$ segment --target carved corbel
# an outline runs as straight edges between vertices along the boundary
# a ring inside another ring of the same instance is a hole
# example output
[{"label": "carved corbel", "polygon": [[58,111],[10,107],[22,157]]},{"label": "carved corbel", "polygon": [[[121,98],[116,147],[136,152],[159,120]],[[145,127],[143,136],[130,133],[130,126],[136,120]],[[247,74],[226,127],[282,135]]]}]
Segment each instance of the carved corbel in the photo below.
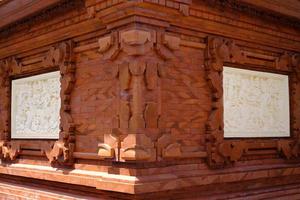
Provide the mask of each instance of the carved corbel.
[{"label": "carved corbel", "polygon": [[22,67],[23,67],[22,65],[17,58],[13,57],[9,59],[11,71],[12,74],[16,75],[21,73],[22,71]]},{"label": "carved corbel", "polygon": [[1,159],[6,160],[12,161],[16,159],[20,152],[20,144],[17,142],[13,142],[1,141],[0,144],[0,149]]},{"label": "carved corbel", "polygon": [[113,32],[112,34],[101,38],[98,41],[99,46],[99,50],[97,51],[103,55],[103,59],[106,60],[110,59],[112,60],[116,58],[120,51],[119,39],[118,32]]},{"label": "carved corbel", "polygon": [[174,158],[178,158],[182,157],[181,144],[179,144],[173,136],[169,133],[164,133],[157,141],[157,149],[158,157],[165,159]]},{"label": "carved corbel", "polygon": [[235,63],[244,64],[246,60],[246,56],[244,52],[236,45],[234,41],[230,40],[228,42],[227,40],[228,52],[230,54],[225,56],[227,57],[224,57],[224,60],[228,62]]},{"label": "carved corbel", "polygon": [[152,33],[148,31],[133,29],[135,30],[128,30],[120,33],[120,47],[122,51],[126,52],[127,55],[132,56],[139,56],[147,54],[149,52],[153,49],[155,38],[154,39],[154,34],[150,34]]},{"label": "carved corbel", "polygon": [[277,144],[277,148],[278,152],[282,155],[287,159],[290,160],[294,158],[298,158],[300,155],[300,142],[298,138],[297,141],[285,140],[279,140]]},{"label": "carved corbel", "polygon": [[98,144],[98,156],[102,159],[110,159],[117,160],[118,156],[119,138],[119,136],[115,134],[105,134],[104,137],[104,143],[102,143]]},{"label": "carved corbel", "polygon": [[153,141],[147,136],[145,134],[141,133],[129,133],[124,139],[121,143],[120,154],[120,161],[155,161],[156,159],[156,152]]},{"label": "carved corbel", "polygon": [[160,32],[146,31],[147,30],[132,29],[134,30],[129,30],[118,32],[114,32],[109,35],[102,37],[98,40],[99,47],[99,51],[103,56],[104,61],[108,59],[112,60],[116,59],[120,52],[125,52],[129,56],[142,56],[154,50],[160,58],[164,60],[168,60],[174,58],[174,52],[180,48],[180,44],[181,40],[178,36],[175,36]]},{"label": "carved corbel", "polygon": [[276,69],[285,70],[287,70],[285,71],[289,70],[291,60],[291,56],[286,52],[283,53],[285,54],[283,54],[278,58],[275,60],[275,65]]},{"label": "carved corbel", "polygon": [[44,151],[50,163],[54,165],[71,165],[73,161],[74,142],[75,141],[69,141],[73,138],[71,137],[66,137],[64,138],[59,140],[55,142],[53,146],[49,148],[46,148]]},{"label": "carved corbel", "polygon": [[174,51],[179,50],[180,46],[180,42],[181,40],[179,37],[170,35],[163,33],[158,32],[157,35],[157,42],[155,48],[158,55],[164,60],[168,60],[174,58]]},{"label": "carved corbel", "polygon": [[218,147],[218,151],[226,160],[227,161],[231,162],[235,162],[239,160],[245,152],[246,154],[248,150],[247,143],[244,141],[239,141],[237,142],[231,142],[221,143]]},{"label": "carved corbel", "polygon": [[181,2],[179,4],[179,11],[185,16],[189,16],[190,12],[190,6],[192,2],[191,0],[187,0],[189,1]]}]

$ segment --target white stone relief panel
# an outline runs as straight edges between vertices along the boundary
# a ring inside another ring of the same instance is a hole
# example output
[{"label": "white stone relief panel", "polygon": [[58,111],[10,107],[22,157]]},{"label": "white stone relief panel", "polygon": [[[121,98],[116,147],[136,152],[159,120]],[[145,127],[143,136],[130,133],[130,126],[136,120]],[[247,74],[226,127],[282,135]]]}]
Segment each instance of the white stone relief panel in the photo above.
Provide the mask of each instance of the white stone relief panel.
[{"label": "white stone relief panel", "polygon": [[12,99],[11,122],[11,137],[14,139],[58,139],[59,136],[60,110],[61,101],[60,96],[60,72],[58,71],[14,80],[12,82]]},{"label": "white stone relief panel", "polygon": [[286,137],[290,136],[290,124],[289,101],[289,85],[288,76],[279,74],[240,69],[228,67],[224,67],[223,72],[223,86],[224,92],[223,96],[224,106],[224,137],[231,138],[242,137]]}]

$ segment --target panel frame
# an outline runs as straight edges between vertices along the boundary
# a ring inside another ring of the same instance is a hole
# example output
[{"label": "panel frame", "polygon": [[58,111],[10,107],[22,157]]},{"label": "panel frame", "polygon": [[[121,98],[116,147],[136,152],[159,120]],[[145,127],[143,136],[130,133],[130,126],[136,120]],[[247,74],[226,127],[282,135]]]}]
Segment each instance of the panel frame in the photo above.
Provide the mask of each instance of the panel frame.
[{"label": "panel frame", "polygon": [[[300,120],[295,109],[300,93],[299,83],[300,83],[298,66],[294,64],[293,60],[299,56],[285,52],[277,57],[256,53],[250,53],[238,46],[234,40],[218,37],[207,37],[207,47],[205,51],[205,66],[208,85],[211,91],[211,96],[212,106],[206,124],[206,147],[208,156],[207,163],[212,168],[223,168],[226,166],[232,166],[237,162],[241,160],[246,160],[254,156],[257,160],[261,156],[281,157],[290,160],[297,160],[300,154],[299,143],[299,124]],[[254,138],[224,138],[223,103],[223,66],[229,66],[235,68],[239,68],[265,72],[281,74],[289,76],[290,111],[290,137]]]},{"label": "panel frame", "polygon": [[[74,43],[70,40],[68,40],[46,47],[37,51],[39,53],[29,54],[29,59],[21,55],[7,58],[0,61],[0,65],[1,69],[0,74],[0,95],[1,99],[0,104],[0,114],[2,117],[0,120],[0,150],[0,158],[5,162],[15,162],[18,157],[23,156],[34,156],[34,159],[45,156],[49,161],[51,165],[73,165],[73,152],[75,144],[75,126],[72,118],[70,114],[71,110],[70,105],[70,95],[74,86],[75,80],[75,65],[73,53]],[[12,80],[34,76],[59,70],[61,87],[60,92],[61,105],[60,110],[60,130],[58,139],[19,139],[11,138],[11,94]]]}]

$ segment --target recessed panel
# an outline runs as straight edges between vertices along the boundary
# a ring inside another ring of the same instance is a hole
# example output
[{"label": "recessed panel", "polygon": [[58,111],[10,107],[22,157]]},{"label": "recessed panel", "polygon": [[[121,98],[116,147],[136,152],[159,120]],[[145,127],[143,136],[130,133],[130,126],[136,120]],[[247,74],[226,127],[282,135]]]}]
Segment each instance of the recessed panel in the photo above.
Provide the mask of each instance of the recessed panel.
[{"label": "recessed panel", "polygon": [[262,72],[228,67],[224,67],[223,72],[223,86],[224,92],[223,96],[224,106],[224,137],[228,138],[245,137],[286,137],[290,136],[290,124],[289,101],[289,86],[288,76],[279,74]]},{"label": "recessed panel", "polygon": [[12,81],[12,100],[11,123],[11,137],[14,139],[57,139],[59,135],[59,131],[60,113],[59,115],[61,101],[60,98],[60,72],[52,72],[15,80]]}]

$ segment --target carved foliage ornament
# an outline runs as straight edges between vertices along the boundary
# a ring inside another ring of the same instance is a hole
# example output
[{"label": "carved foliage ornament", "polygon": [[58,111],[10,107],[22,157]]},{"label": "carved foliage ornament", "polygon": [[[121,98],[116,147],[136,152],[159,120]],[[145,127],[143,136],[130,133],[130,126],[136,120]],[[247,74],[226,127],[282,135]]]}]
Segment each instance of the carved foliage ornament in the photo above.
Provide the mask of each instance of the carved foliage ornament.
[{"label": "carved foliage ornament", "polygon": [[161,59],[166,60],[174,58],[173,52],[179,49],[180,42],[180,38],[175,36],[169,35],[161,32],[147,31],[143,30],[139,30],[133,29],[135,30],[130,30],[119,32],[114,32],[107,36],[103,37],[98,40],[99,48],[99,52],[103,55],[103,59],[109,59],[114,60],[118,56],[120,52],[125,52],[129,56],[141,56],[145,55],[151,51],[154,50]]},{"label": "carved foliage ornament", "polygon": [[[205,64],[207,75],[207,80],[212,93],[212,106],[206,126],[207,140],[208,164],[214,168],[222,167],[225,165],[231,164],[239,160],[243,155],[247,153],[250,147],[247,140],[224,140],[223,107],[223,93],[222,72],[224,63],[236,63],[240,65],[248,64],[249,61],[246,53],[237,46],[233,41],[222,38],[213,38],[209,37],[205,55]],[[291,62],[293,62],[293,72],[291,76],[294,81],[292,88],[293,88],[291,100],[295,99],[295,93],[300,94],[299,87],[299,67],[299,61],[297,57],[286,56],[289,54],[285,53],[281,57],[272,59],[273,65],[276,69],[286,70],[290,70]],[[274,147],[287,158],[297,157],[299,153],[299,134],[297,133],[300,129],[298,123],[299,120],[294,118],[293,139],[280,139]],[[251,54],[258,57],[258,59],[267,57],[263,55],[257,55]]]}]

